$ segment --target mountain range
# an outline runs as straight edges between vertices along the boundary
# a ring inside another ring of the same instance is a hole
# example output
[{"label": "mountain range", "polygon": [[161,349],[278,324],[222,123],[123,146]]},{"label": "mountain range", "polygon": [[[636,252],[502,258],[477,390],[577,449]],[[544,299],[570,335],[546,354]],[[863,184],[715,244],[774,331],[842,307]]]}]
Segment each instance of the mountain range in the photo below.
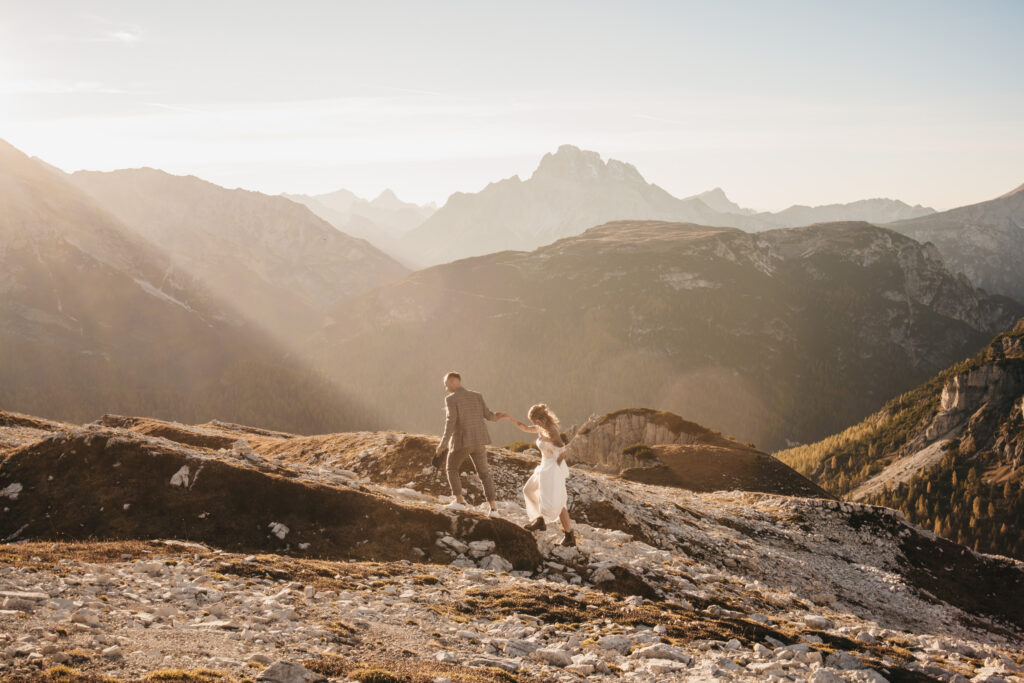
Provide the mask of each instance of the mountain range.
[{"label": "mountain range", "polygon": [[[90,420],[101,414],[138,408],[173,419],[199,419],[214,415],[230,420],[262,419],[274,427],[304,430],[369,421],[373,418],[314,371],[293,362],[243,305],[244,291],[229,301],[190,263],[175,259],[179,254],[149,240],[76,185],[70,177],[0,141],[0,205],[4,210],[0,229],[0,404],[67,419]],[[350,240],[319,221],[329,239]],[[301,208],[282,198],[278,201],[286,211]],[[171,212],[174,202],[167,198],[160,206]],[[191,210],[186,199],[175,216]],[[253,280],[239,279],[236,286],[252,286]],[[220,251],[219,258],[227,262],[232,254]],[[210,240],[211,254],[220,245]],[[238,273],[226,262],[223,270]],[[126,195],[126,201],[145,201]]]},{"label": "mountain range", "polygon": [[531,252],[507,252],[466,259],[426,269],[341,303],[331,314],[337,322],[312,339],[305,355],[311,365],[362,388],[361,396],[402,429],[430,430],[440,418],[440,376],[450,369],[462,370],[471,386],[485,390],[494,408],[522,411],[533,402],[546,401],[569,422],[580,423],[590,415],[621,404],[656,405],[768,448],[820,438],[860,419],[880,404],[976,349],[1024,311],[1018,302],[986,294],[946,268],[934,247],[866,223],[838,223],[750,234],[737,229],[650,221],[625,221],[606,224]]},{"label": "mountain range", "polygon": [[[437,417],[429,397],[434,375],[459,366],[523,404],[545,392],[576,423],[620,403],[662,405],[769,448],[818,439],[862,418],[887,400],[975,350],[1022,311],[1018,303],[982,292],[946,267],[935,248],[861,221],[756,232],[690,223],[619,221],[528,251],[496,253],[413,272],[366,241],[345,234],[297,202],[147,169],[67,174],[7,147],[10,169],[30,169],[40,180],[11,194],[10,230],[42,207],[69,204],[59,220],[46,220],[54,235],[94,247],[88,254],[153,289],[140,291],[216,321],[223,336],[187,350],[210,364],[203,371],[165,379],[161,368],[144,380],[165,338],[173,349],[179,324],[172,331],[130,317],[103,321],[110,311],[76,311],[75,320],[103,320],[98,326],[116,348],[105,352],[118,379],[102,379],[88,363],[77,374],[71,360],[61,359],[72,383],[102,387],[92,401],[81,387],[54,405],[55,416],[81,418],[106,395],[120,392],[119,407],[139,396],[147,413],[177,417],[182,399],[157,400],[168,384],[175,396],[223,371],[234,357],[228,349],[237,335],[256,345],[265,367],[302,358],[307,372],[326,372],[337,387],[360,387],[362,405],[346,404],[337,415],[387,416],[403,428],[427,429]],[[583,197],[597,215],[613,206],[627,186],[634,206],[697,213],[711,220],[764,221],[764,216],[734,204],[719,188],[681,201],[648,182],[631,166],[565,145],[545,158],[529,181],[502,181],[521,190],[524,207],[550,189],[545,205],[570,215]],[[6,401],[19,408],[33,373],[55,364],[42,349],[71,343],[38,327],[45,315],[11,297],[4,332],[21,340],[22,366],[10,352]],[[386,192],[370,202],[343,191],[308,199],[351,216],[375,216],[398,236],[430,207],[415,207]],[[7,281],[19,276],[22,291],[46,291],[43,273],[25,273],[25,264],[12,260]],[[452,202],[399,239],[410,239],[453,208]],[[1019,196],[1011,193],[993,204],[1011,218]],[[80,286],[77,293],[101,300],[109,295],[99,284]],[[488,191],[464,197],[469,204],[489,205]],[[545,242],[559,231],[553,227],[530,238]],[[145,307],[148,298],[122,304],[127,311]],[[126,342],[160,330],[138,348]],[[142,261],[148,264],[144,278],[129,270]],[[36,348],[23,345],[33,335],[48,342]],[[50,272],[66,272],[70,266],[50,264]],[[113,261],[108,250],[130,255]],[[43,412],[43,400],[25,406]]]},{"label": "mountain range", "polygon": [[530,178],[523,180],[516,176],[492,183],[476,194],[456,193],[421,225],[405,234],[396,248],[405,257],[426,266],[504,250],[531,250],[599,224],[620,219],[642,219],[691,222],[703,225],[736,227],[750,231],[782,227],[797,227],[819,222],[850,220],[890,221],[930,214],[934,210],[889,199],[875,199],[817,207],[795,206],[778,213],[756,212],[733,203],[720,188],[682,199],[645,180],[633,165],[613,159],[603,161],[598,153],[563,144],[555,153],[546,154]]},{"label": "mountain range", "polygon": [[364,239],[390,254],[400,255],[399,238],[407,232],[420,225],[437,210],[434,204],[420,205],[402,201],[389,189],[385,190],[372,200],[366,200],[345,189],[333,192],[317,195],[286,194],[282,196],[305,206],[339,230],[349,235]]},{"label": "mountain range", "polygon": [[69,176],[69,181],[92,196],[126,226],[160,248],[180,270],[192,274],[223,301],[283,342],[314,332],[324,321],[325,312],[344,298],[406,274],[408,269],[365,241],[339,231],[305,207],[283,198],[240,189],[230,190],[191,176],[176,176],[155,169],[143,168],[102,173],[79,171]]}]

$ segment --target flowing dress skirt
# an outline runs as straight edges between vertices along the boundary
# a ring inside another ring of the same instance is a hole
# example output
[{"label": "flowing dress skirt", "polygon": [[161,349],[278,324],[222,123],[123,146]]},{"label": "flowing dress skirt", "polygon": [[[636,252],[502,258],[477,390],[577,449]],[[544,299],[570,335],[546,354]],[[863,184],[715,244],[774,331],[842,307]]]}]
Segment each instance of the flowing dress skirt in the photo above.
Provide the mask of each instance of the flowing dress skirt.
[{"label": "flowing dress skirt", "polygon": [[565,482],[569,474],[568,466],[564,461],[559,465],[556,457],[543,457],[541,463],[534,471],[523,490],[528,519],[532,521],[541,516],[547,521],[553,521],[557,520],[561,511],[567,504],[567,494]]}]

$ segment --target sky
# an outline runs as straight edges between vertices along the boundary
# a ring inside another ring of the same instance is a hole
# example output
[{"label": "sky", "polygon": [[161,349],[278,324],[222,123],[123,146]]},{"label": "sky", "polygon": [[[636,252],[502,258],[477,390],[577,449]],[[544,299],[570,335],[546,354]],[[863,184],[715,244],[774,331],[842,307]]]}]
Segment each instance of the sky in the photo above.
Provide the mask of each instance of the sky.
[{"label": "sky", "polygon": [[529,177],[542,155],[568,143],[634,164],[647,179],[682,197],[720,186],[739,204],[764,211],[885,196],[943,209],[990,199],[1024,182],[1024,1],[871,1],[557,2],[362,2],[94,1],[0,0],[0,138],[67,171],[148,166],[268,193],[322,193],[344,187],[369,198],[389,187],[405,200],[442,204],[453,191],[474,192],[503,177]]}]

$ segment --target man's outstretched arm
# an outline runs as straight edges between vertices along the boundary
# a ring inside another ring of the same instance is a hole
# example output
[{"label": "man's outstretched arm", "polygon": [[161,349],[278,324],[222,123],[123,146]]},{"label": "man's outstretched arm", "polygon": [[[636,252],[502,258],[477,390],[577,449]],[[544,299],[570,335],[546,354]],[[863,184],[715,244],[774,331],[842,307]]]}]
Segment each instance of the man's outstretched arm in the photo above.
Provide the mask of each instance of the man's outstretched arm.
[{"label": "man's outstretched arm", "polygon": [[493,422],[497,422],[501,417],[501,413],[495,413],[490,410],[487,405],[485,400],[481,394],[481,400],[483,411],[483,416],[488,420]]}]

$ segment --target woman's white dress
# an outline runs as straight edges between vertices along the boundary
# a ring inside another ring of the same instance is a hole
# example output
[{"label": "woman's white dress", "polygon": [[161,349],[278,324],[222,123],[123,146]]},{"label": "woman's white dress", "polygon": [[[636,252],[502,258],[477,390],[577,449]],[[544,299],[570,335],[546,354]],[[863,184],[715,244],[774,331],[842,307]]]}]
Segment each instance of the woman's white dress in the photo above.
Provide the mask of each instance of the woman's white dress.
[{"label": "woman's white dress", "polygon": [[559,447],[548,441],[538,438],[537,445],[541,453],[541,463],[535,469],[523,490],[528,518],[532,521],[541,516],[547,521],[553,521],[557,519],[561,511],[567,504],[567,493],[565,483],[570,471],[564,460],[559,465],[558,456],[565,450],[565,446]]}]

